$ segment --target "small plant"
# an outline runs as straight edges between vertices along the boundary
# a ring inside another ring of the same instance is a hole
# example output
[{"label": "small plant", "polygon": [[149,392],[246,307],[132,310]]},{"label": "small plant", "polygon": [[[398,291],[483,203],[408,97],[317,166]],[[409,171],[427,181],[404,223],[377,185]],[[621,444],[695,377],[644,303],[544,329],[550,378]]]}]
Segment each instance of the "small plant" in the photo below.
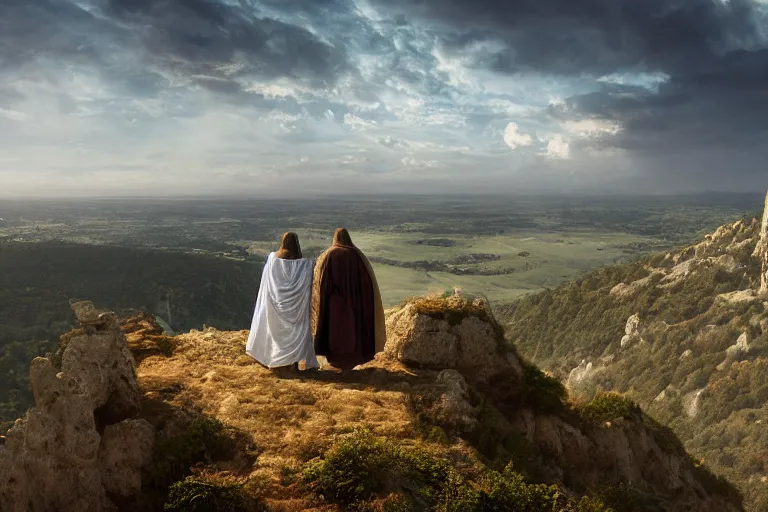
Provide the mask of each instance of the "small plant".
[{"label": "small plant", "polygon": [[640,409],[638,405],[630,399],[613,392],[598,392],[594,399],[581,409],[581,416],[589,423],[596,425],[601,425],[608,422],[623,418],[627,419],[633,416],[640,414]]},{"label": "small plant", "polygon": [[268,510],[259,500],[247,495],[242,483],[224,480],[217,480],[209,477],[193,476],[171,485],[168,499],[164,506],[164,510],[175,512],[258,512]]},{"label": "small plant", "polygon": [[544,373],[536,367],[527,363],[523,363],[523,379],[522,386],[523,400],[526,405],[539,412],[551,414],[557,414],[562,413],[565,409],[565,405],[566,391],[562,383],[557,379]]},{"label": "small plant", "polygon": [[527,512],[611,512],[597,498],[585,498],[577,503],[565,496],[557,486],[526,483],[523,476],[513,471],[510,465],[501,472],[489,471],[476,483],[457,480],[449,481],[442,501],[436,509],[440,512],[500,512],[504,511]]},{"label": "small plant", "polygon": [[347,506],[360,504],[382,488],[381,476],[385,469],[390,467],[393,461],[392,453],[384,443],[366,431],[359,430],[334,446],[326,455],[324,459],[315,459],[309,462],[303,471],[303,480],[315,493],[324,497],[327,501],[340,503]]},{"label": "small plant", "polygon": [[402,486],[407,503],[433,504],[438,501],[443,491],[444,482],[449,479],[450,467],[446,461],[421,448],[392,446],[373,436],[369,431],[357,430],[353,434],[334,445],[324,458],[311,460],[305,467],[302,480],[317,494],[327,501],[340,504],[348,510],[366,510],[366,502],[393,485]]},{"label": "small plant", "polygon": [[218,459],[226,458],[234,451],[234,441],[227,436],[223,424],[214,418],[206,417],[200,417],[191,422],[183,433],[177,436],[158,440],[155,445],[153,460],[154,466],[149,479],[156,489],[164,489],[173,483],[181,480],[190,474],[192,467],[200,463],[209,464]]}]

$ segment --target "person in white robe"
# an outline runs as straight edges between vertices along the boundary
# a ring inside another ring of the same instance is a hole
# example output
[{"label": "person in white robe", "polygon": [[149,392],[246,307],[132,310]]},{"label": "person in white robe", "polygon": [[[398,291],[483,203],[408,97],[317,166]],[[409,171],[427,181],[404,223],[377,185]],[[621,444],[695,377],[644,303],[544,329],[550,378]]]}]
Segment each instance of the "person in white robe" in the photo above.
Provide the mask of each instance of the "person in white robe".
[{"label": "person in white robe", "polygon": [[306,369],[318,368],[319,364],[315,355],[311,327],[311,302],[314,264],[313,260],[302,258],[298,237],[295,233],[286,233],[283,237],[280,250],[270,253],[265,263],[251,327],[246,346],[246,352],[264,366],[271,368],[290,366],[297,368],[303,361]]}]

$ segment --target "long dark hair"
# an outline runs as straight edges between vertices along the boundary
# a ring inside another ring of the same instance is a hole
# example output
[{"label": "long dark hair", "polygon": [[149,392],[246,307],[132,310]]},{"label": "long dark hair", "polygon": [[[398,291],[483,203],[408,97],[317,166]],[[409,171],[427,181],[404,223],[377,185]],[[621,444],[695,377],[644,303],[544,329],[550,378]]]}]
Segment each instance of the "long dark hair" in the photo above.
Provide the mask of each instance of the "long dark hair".
[{"label": "long dark hair", "polygon": [[343,246],[350,247],[354,246],[348,231],[344,228],[338,228],[334,233],[333,240],[333,244]]},{"label": "long dark hair", "polygon": [[276,257],[281,259],[292,260],[302,259],[303,258],[298,236],[295,232],[288,232],[283,235],[280,248],[276,253]]}]

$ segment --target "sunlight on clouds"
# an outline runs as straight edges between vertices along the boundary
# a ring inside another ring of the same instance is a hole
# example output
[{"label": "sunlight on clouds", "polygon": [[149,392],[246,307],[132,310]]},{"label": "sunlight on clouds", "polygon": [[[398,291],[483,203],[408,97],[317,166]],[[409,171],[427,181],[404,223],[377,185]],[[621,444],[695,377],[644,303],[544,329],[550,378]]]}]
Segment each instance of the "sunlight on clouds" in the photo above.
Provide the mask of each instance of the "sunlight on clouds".
[{"label": "sunlight on clouds", "polygon": [[556,134],[548,142],[546,150],[546,157],[554,159],[568,159],[570,156],[570,145],[561,134]]},{"label": "sunlight on clouds", "polygon": [[437,160],[426,160],[418,159],[412,156],[402,158],[401,162],[405,167],[414,168],[432,168],[443,167]]},{"label": "sunlight on clouds", "polygon": [[598,82],[641,87],[651,90],[658,90],[658,88],[669,80],[670,76],[662,72],[644,73],[646,72],[635,73],[627,72],[625,73],[615,73],[603,76],[597,79]]},{"label": "sunlight on clouds", "polygon": [[365,131],[372,128],[376,127],[377,123],[363,119],[359,117],[349,113],[344,115],[344,124],[349,127],[353,131]]},{"label": "sunlight on clouds", "polygon": [[533,138],[529,134],[521,132],[517,124],[513,122],[508,123],[504,132],[504,141],[506,145],[513,149],[520,147],[524,147],[531,146],[533,142]]},{"label": "sunlight on clouds", "polygon": [[577,121],[567,121],[561,125],[571,133],[580,136],[597,136],[605,134],[615,135],[619,132],[620,128],[619,124],[611,121],[598,119],[584,119]]}]

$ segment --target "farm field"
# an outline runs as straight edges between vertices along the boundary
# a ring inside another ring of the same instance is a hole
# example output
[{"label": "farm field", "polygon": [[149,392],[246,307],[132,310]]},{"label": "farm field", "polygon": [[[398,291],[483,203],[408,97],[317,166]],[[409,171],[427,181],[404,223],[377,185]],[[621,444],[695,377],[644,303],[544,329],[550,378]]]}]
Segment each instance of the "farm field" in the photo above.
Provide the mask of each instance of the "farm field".
[{"label": "farm field", "polygon": [[[479,236],[459,235],[438,238],[428,234],[415,232],[404,234],[375,231],[358,231],[352,233],[354,242],[372,261],[386,305],[394,305],[406,297],[458,287],[469,293],[485,295],[490,301],[509,301],[525,293],[555,286],[562,281],[577,277],[587,270],[629,257],[631,244],[646,246],[656,242],[652,238],[622,233],[576,232],[552,234],[522,231],[517,233]],[[299,233],[306,255],[318,255],[330,242],[330,233],[326,231],[288,228]],[[274,240],[256,241],[248,247],[250,253],[264,256],[274,249]],[[428,262],[448,264],[454,272],[438,268],[432,271]],[[473,262],[472,255],[486,256],[490,261]],[[435,245],[430,244],[431,239],[437,241]]]}]

